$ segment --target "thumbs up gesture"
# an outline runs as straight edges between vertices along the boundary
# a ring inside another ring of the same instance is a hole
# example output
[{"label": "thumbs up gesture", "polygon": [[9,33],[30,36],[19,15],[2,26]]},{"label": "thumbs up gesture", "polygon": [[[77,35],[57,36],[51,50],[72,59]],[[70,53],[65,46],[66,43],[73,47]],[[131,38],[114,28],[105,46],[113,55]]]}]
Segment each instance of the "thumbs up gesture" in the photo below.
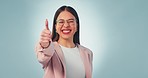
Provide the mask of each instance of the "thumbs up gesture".
[{"label": "thumbs up gesture", "polygon": [[40,41],[39,41],[41,46],[44,48],[47,48],[50,44],[51,38],[51,34],[50,30],[48,26],[48,20],[46,18],[45,24],[45,28],[41,33],[40,37]]}]

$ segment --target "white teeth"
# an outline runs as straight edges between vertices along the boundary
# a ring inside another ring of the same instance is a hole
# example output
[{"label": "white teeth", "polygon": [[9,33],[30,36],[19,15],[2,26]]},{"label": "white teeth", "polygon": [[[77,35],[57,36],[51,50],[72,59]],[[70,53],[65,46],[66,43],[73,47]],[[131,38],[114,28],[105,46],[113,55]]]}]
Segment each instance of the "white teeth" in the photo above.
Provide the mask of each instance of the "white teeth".
[{"label": "white teeth", "polygon": [[71,30],[62,30],[62,32],[66,34],[70,33]]},{"label": "white teeth", "polygon": [[65,30],[62,32],[66,33],[70,32],[70,30]]}]

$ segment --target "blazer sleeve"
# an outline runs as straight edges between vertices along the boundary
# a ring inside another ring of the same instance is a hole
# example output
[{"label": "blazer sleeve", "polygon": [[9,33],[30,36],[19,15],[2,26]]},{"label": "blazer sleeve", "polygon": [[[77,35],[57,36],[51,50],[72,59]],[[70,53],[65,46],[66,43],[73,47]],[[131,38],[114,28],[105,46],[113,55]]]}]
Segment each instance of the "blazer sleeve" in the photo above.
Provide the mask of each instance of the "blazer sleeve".
[{"label": "blazer sleeve", "polygon": [[89,49],[87,48],[86,50],[88,54],[88,58],[90,66],[90,70],[91,76],[90,78],[92,78],[93,68],[93,52]]},{"label": "blazer sleeve", "polygon": [[93,53],[90,49],[89,54],[89,58],[91,69],[91,75],[93,72]]},{"label": "blazer sleeve", "polygon": [[45,68],[48,64],[52,57],[55,51],[54,48],[54,46],[53,42],[51,42],[48,48],[44,49],[43,49],[39,43],[37,44],[35,48],[35,52],[37,56],[38,61],[42,64],[43,68]]},{"label": "blazer sleeve", "polygon": [[93,72],[93,52],[91,50],[91,56],[90,54],[91,58],[91,68]]},{"label": "blazer sleeve", "polygon": [[91,67],[91,71],[93,71],[93,52],[89,49],[87,48],[88,53],[89,52],[88,54],[89,58],[88,56],[89,60]]}]

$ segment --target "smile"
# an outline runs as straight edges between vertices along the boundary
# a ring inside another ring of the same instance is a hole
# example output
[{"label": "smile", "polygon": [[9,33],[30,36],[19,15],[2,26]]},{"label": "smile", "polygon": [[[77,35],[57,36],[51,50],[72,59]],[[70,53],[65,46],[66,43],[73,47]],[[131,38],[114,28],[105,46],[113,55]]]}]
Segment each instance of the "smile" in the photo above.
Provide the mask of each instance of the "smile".
[{"label": "smile", "polygon": [[71,31],[71,29],[63,29],[62,32],[64,34],[69,34]]}]

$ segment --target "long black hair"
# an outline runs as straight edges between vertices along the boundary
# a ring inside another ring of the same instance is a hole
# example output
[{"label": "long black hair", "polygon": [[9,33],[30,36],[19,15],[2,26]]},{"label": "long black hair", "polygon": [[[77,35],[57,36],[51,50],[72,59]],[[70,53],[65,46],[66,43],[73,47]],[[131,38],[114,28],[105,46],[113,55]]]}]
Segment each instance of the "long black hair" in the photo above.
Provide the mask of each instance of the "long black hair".
[{"label": "long black hair", "polygon": [[59,37],[59,35],[60,34],[56,33],[56,26],[55,28],[57,18],[61,12],[65,11],[65,10],[71,13],[76,19],[77,26],[77,30],[74,35],[73,40],[74,43],[77,44],[75,43],[80,44],[79,37],[79,31],[80,33],[79,26],[80,26],[79,22],[79,18],[77,13],[74,8],[73,8],[69,6],[61,6],[56,12],[54,16],[53,24],[52,35],[52,40],[54,41],[58,41]]}]

